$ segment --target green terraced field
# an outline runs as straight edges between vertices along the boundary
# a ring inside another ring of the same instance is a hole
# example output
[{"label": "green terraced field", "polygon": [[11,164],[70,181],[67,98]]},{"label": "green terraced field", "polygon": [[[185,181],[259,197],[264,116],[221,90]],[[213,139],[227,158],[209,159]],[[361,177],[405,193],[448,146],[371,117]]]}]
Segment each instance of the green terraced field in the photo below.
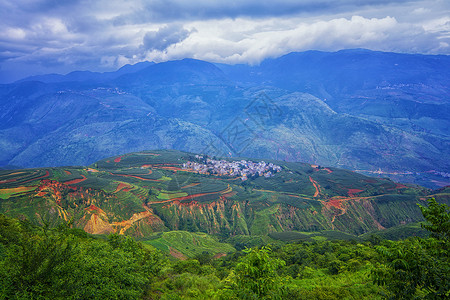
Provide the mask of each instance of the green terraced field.
[{"label": "green terraced field", "polygon": [[172,231],[160,234],[158,238],[146,241],[144,241],[145,244],[149,244],[160,250],[170,253],[170,249],[172,248],[186,256],[192,258],[206,251],[213,255],[221,254],[221,253],[225,254],[236,251],[230,244],[219,242],[216,237],[214,237],[205,233],[196,233],[184,231]]},{"label": "green terraced field", "polygon": [[199,231],[226,237],[234,235],[263,235],[287,232],[323,232],[315,237],[321,239],[325,230],[335,230],[355,235],[412,222],[417,222],[423,219],[416,203],[431,195],[445,202],[450,202],[449,191],[431,191],[421,187],[400,185],[387,179],[373,178],[341,169],[320,167],[307,164],[271,161],[283,168],[272,177],[251,177],[245,181],[231,177],[202,174],[180,169],[182,163],[196,159],[194,154],[170,150],[160,150],[131,153],[101,160],[88,167],[69,167],[15,170],[0,170],[0,212],[7,213],[14,217],[25,216],[32,220],[42,213],[53,220],[64,218],[75,218],[77,226],[96,232],[111,232],[123,230],[132,235],[145,238],[149,233],[167,230],[178,230]]}]

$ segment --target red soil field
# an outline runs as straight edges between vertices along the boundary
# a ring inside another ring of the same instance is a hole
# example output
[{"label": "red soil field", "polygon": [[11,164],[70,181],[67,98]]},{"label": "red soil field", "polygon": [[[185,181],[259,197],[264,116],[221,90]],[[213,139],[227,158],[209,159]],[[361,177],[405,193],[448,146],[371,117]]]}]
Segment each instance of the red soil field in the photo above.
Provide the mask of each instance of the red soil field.
[{"label": "red soil field", "polygon": [[330,199],[328,202],[324,203],[325,206],[329,208],[332,207],[334,207],[338,209],[342,209],[341,204],[344,200],[347,200],[344,198],[332,198],[334,199]]},{"label": "red soil field", "polygon": [[65,175],[71,175],[73,174],[69,171],[65,170],[63,171],[67,174]]},{"label": "red soil field", "polygon": [[402,184],[396,183],[396,185],[395,189],[399,189],[408,188],[408,187]]},{"label": "red soil field", "polygon": [[130,184],[124,183],[119,183],[116,189],[113,193],[116,193],[122,190],[126,191],[126,192],[132,189],[132,186]]},{"label": "red soil field", "polygon": [[208,193],[202,193],[185,196],[166,200],[158,201],[152,201],[151,204],[157,204],[166,203],[174,201],[176,201],[191,200],[197,197],[214,194],[219,194],[219,192],[212,192]]},{"label": "red soil field", "polygon": [[327,174],[331,174],[333,171],[328,168],[324,168],[324,170],[325,170],[329,173]]},{"label": "red soil field", "polygon": [[228,187],[228,188],[222,191],[217,192],[201,193],[191,195],[180,197],[170,199],[166,200],[158,201],[153,201],[150,203],[154,204],[158,204],[171,202],[175,201],[179,202],[185,200],[191,200],[195,198],[207,195],[218,194],[222,195],[226,195],[233,192],[231,187]]},{"label": "red soil field", "polygon": [[171,247],[169,247],[170,251],[170,255],[172,255],[172,256],[181,260],[186,260],[187,258],[186,256],[177,250]]},{"label": "red soil field", "polygon": [[121,156],[116,158],[115,157],[114,162],[118,163],[119,162],[120,162],[123,156]]},{"label": "red soil field", "polygon": [[198,185],[201,183],[191,183],[193,184],[189,184],[185,186],[181,187],[181,189],[193,187]]},{"label": "red soil field", "polygon": [[310,175],[309,178],[310,182],[314,185],[315,190],[316,190],[313,196],[313,197],[317,197],[319,196],[320,186]]},{"label": "red soil field", "polygon": [[26,172],[15,172],[13,173],[8,174],[8,176],[17,175],[18,174],[22,174]]},{"label": "red soil field", "polygon": [[64,184],[69,185],[76,184],[86,180],[87,179],[84,175],[80,175],[84,178],[79,179],[75,179],[67,182],[64,182]]},{"label": "red soil field", "polygon": [[93,212],[94,211],[98,213],[104,214],[104,211],[101,209],[92,204],[90,206],[85,209],[86,210]]},{"label": "red soil field", "polygon": [[0,184],[12,182],[16,181],[18,179],[10,179],[6,180],[0,180]]},{"label": "red soil field", "polygon": [[217,259],[227,256],[227,254],[225,253],[219,253],[215,255],[214,254],[213,259]]},{"label": "red soil field", "polygon": [[357,189],[349,189],[348,192],[348,196],[351,197],[355,197],[355,195],[353,194],[359,193],[364,191],[365,190]]},{"label": "red soil field", "polygon": [[128,177],[136,178],[137,179],[147,181],[161,182],[162,180],[153,179],[149,179],[145,178],[135,175],[119,174],[117,174],[109,172],[109,174],[117,176]]},{"label": "red soil field", "polygon": [[39,179],[41,179],[49,176],[50,174],[48,170],[46,170],[46,174],[40,177],[28,180],[24,182],[22,183],[24,183],[32,181]]},{"label": "red soil field", "polygon": [[3,189],[1,190],[7,193],[11,193],[9,192],[16,193],[21,193],[28,192],[35,189],[35,187],[31,186],[19,186],[21,187],[11,188]]}]

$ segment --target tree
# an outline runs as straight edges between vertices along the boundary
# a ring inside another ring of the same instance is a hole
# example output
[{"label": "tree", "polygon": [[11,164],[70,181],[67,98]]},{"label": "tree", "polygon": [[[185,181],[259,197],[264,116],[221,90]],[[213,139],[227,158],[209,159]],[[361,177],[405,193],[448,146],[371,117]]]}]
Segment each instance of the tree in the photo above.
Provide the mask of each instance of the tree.
[{"label": "tree", "polygon": [[260,249],[248,249],[243,250],[247,255],[243,257],[237,265],[234,271],[230,275],[228,279],[230,283],[230,287],[234,290],[235,295],[240,299],[271,299],[277,292],[277,284],[280,280],[279,275],[275,271],[286,264],[284,261],[270,256],[271,252],[272,252],[270,246],[265,246]]},{"label": "tree", "polygon": [[450,207],[444,203],[440,204],[433,198],[427,199],[428,207],[423,206],[419,204],[419,206],[425,219],[428,221],[428,224],[422,224],[421,226],[431,232],[432,236],[440,240],[450,241]]},{"label": "tree", "polygon": [[450,295],[450,262],[449,239],[449,225],[450,211],[447,205],[438,203],[434,198],[428,200],[428,207],[420,206],[425,219],[430,223],[422,225],[423,227],[430,231],[433,237],[427,239],[413,238],[402,241],[394,242],[385,242],[380,246],[376,247],[381,257],[383,263],[378,265],[372,272],[373,279],[376,284],[386,286],[391,297],[395,299],[412,299],[419,295],[424,298],[433,299],[449,299]]},{"label": "tree", "polygon": [[36,227],[28,223],[5,217],[0,214],[0,299],[138,299],[142,297],[144,290],[152,279],[158,275],[162,266],[160,254],[155,251],[148,250],[131,238],[112,234],[107,241],[96,239],[66,226],[60,226],[56,228]]}]

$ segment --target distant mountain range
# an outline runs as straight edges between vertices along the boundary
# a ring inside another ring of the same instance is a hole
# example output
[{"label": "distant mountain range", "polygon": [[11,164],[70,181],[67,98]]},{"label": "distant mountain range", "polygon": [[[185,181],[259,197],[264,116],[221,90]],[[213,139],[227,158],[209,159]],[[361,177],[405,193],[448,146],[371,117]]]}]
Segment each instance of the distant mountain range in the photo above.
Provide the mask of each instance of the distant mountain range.
[{"label": "distant mountain range", "polygon": [[106,156],[149,149],[175,149],[218,156],[242,156],[304,162],[370,172],[432,187],[444,186],[450,183],[450,57],[386,53],[358,49],[330,53],[314,51],[291,53],[280,58],[265,60],[259,66],[217,64],[191,59],[154,64],[147,62],[125,67],[110,73],[76,72],[65,75],[46,75],[27,78],[12,84],[0,85],[0,166],[40,167],[44,166],[87,165]]}]

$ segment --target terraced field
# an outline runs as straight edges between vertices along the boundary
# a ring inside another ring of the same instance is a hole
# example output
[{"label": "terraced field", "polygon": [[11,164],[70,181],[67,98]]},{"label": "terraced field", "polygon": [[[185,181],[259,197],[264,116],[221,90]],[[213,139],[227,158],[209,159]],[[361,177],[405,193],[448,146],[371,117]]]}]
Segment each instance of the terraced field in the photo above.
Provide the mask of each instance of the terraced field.
[{"label": "terraced field", "polygon": [[[197,160],[194,154],[169,150],[160,150],[126,154],[102,160],[84,168],[70,167],[15,170],[0,170],[0,212],[9,214],[14,217],[26,217],[38,223],[44,217],[56,223],[62,219],[74,219],[76,226],[91,232],[117,232],[142,237],[157,231],[180,230],[195,232],[199,231],[226,236],[244,234],[264,235],[275,232],[298,231],[338,230],[354,234],[420,221],[422,217],[416,203],[425,200],[428,195],[432,195],[445,202],[450,202],[449,192],[432,191],[419,187],[399,184],[386,179],[372,178],[346,170],[325,168],[302,163],[273,162],[283,168],[271,178],[256,177],[243,181],[239,178],[202,174],[181,168],[184,162]],[[100,210],[92,210],[93,205]]]},{"label": "terraced field", "polygon": [[184,231],[172,231],[170,232],[166,232],[157,235],[157,238],[143,242],[168,253],[177,258],[192,258],[204,252],[207,252],[215,256],[218,255],[225,255],[236,250],[229,244],[219,242],[216,238],[205,233],[196,233]]}]

